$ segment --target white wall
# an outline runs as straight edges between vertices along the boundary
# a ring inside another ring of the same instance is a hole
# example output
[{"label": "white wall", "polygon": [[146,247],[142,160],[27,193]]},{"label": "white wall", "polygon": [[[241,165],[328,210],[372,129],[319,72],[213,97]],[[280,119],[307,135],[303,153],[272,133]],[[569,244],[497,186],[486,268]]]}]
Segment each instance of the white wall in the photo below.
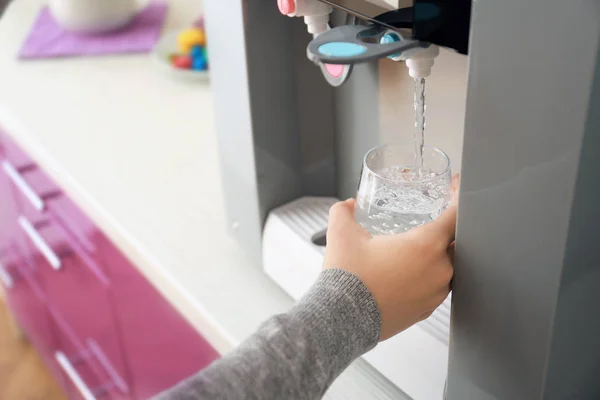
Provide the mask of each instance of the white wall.
[{"label": "white wall", "polygon": [[[442,49],[426,85],[427,125],[425,136],[425,143],[439,147],[448,154],[451,160],[453,172],[460,172],[461,163],[467,82],[467,57],[452,51]],[[380,62],[380,133],[382,142],[397,141],[409,141],[413,139],[414,126],[415,120],[413,102],[413,82],[404,63],[400,63],[385,59]]]}]

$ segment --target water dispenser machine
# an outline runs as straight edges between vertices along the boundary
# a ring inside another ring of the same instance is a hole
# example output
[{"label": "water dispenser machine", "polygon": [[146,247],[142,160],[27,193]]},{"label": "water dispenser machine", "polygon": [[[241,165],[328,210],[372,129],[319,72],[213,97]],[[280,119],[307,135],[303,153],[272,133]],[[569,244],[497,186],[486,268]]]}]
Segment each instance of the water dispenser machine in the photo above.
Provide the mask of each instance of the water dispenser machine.
[{"label": "water dispenser machine", "polygon": [[337,200],[355,196],[365,152],[381,143],[412,140],[415,121],[413,103],[414,79],[427,78],[427,142],[445,150],[461,180],[453,295],[431,317],[364,355],[364,367],[384,376],[407,399],[542,399],[600,399],[600,323],[595,316],[600,299],[600,257],[594,233],[600,222],[600,164],[594,154],[600,143],[600,17],[600,5],[591,1],[518,0],[288,0],[227,2],[206,0],[206,16],[211,43],[212,81],[227,211],[231,231],[254,261],[293,298],[299,298],[318,274],[324,250],[328,207]]}]

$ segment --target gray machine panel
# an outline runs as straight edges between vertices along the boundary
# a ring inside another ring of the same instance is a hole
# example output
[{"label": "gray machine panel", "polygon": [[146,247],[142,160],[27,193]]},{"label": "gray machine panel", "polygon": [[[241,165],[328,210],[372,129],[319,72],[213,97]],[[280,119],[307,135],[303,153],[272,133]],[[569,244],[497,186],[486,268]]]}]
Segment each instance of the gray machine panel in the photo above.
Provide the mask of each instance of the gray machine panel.
[{"label": "gray machine panel", "polygon": [[[588,109],[588,114],[580,153],[569,227],[569,234],[566,245],[564,262],[553,325],[553,334],[551,342],[544,391],[545,399],[600,399],[600,318],[598,318],[598,305],[600,305],[600,251],[597,230],[600,225],[600,171],[597,154],[600,144],[600,69],[597,63]],[[600,41],[595,54],[600,55]]]},{"label": "gray machine panel", "polygon": [[233,233],[259,266],[261,262],[262,228],[269,211],[302,195],[335,196],[335,168],[333,90],[323,78],[319,69],[306,59],[305,50],[311,38],[301,20],[282,16],[272,1],[238,1],[234,7],[231,2],[207,1],[205,7],[208,34],[210,38],[211,82],[213,87],[223,184],[229,221]]},{"label": "gray machine panel", "polygon": [[599,1],[479,1],[474,4],[470,56],[470,65],[456,257],[449,370],[448,400],[478,399],[599,399],[600,336],[597,318],[600,254],[594,239],[600,219],[597,209],[599,168],[591,146],[598,145],[598,82],[591,88],[598,72]]}]

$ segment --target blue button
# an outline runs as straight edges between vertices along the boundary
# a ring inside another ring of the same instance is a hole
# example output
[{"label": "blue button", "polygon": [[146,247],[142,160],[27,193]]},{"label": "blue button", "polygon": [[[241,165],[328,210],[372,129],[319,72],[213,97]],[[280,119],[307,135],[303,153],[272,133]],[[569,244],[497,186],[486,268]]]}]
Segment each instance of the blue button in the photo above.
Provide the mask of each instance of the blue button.
[{"label": "blue button", "polygon": [[318,50],[322,55],[333,57],[349,57],[361,55],[367,51],[366,47],[358,44],[345,42],[332,42],[321,45]]},{"label": "blue button", "polygon": [[[389,34],[385,34],[380,40],[380,44],[389,44],[398,42],[401,40],[399,36],[397,34],[393,33],[387,33]],[[402,54],[400,53],[396,53],[388,56],[389,59],[393,59],[400,56]]]},{"label": "blue button", "polygon": [[380,43],[383,44],[389,44],[394,43],[400,41],[400,38],[395,34],[386,34],[380,39]]}]

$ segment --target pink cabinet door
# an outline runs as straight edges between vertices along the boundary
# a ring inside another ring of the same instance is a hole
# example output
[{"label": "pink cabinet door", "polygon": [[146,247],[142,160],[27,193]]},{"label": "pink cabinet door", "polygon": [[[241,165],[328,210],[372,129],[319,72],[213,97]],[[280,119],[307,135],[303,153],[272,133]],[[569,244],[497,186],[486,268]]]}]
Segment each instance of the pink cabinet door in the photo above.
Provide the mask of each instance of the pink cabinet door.
[{"label": "pink cabinet door", "polygon": [[92,352],[92,361],[85,363],[85,367],[95,372],[94,387],[102,386],[107,399],[126,399],[130,398],[125,365],[113,311],[114,307],[110,294],[110,282],[94,259],[87,256],[83,248],[70,236],[71,234],[48,214],[45,214],[33,221],[21,215],[19,224],[28,240],[28,246],[30,257],[39,268],[43,288],[60,330],[59,335],[65,356],[70,359]]},{"label": "pink cabinet door", "polygon": [[54,327],[44,301],[44,296],[36,280],[36,271],[25,260],[16,244],[12,243],[0,259],[0,268],[2,272],[2,282],[5,288],[7,303],[20,328],[24,331],[27,337],[52,371],[55,377],[60,380],[60,374],[52,362],[53,354],[57,346],[57,342]]},{"label": "pink cabinet door", "polygon": [[[0,131],[0,162],[6,158],[4,179],[0,169],[0,250],[3,237],[15,237],[26,252],[26,259],[31,260],[31,274],[39,283],[38,291],[47,301],[46,317],[24,322],[50,326],[32,325],[32,332],[48,332],[53,329],[57,334],[52,345],[43,345],[44,334],[40,336],[38,348],[43,348],[49,366],[57,370],[71,399],[85,398],[86,387],[98,399],[147,399],[206,367],[220,356],[143,277],[99,230],[58,188],[20,149],[4,137]],[[10,190],[19,205],[18,210],[3,206],[9,202],[10,197],[6,195]],[[24,311],[19,313],[26,316],[37,313]],[[15,307],[25,307],[20,299]],[[2,225],[4,219],[13,223]],[[45,309],[40,302],[40,313]],[[8,227],[4,234],[1,227]]]},{"label": "pink cabinet door", "polygon": [[218,354],[182,317],[123,256],[108,240],[103,239],[97,244],[101,255],[105,260],[113,287],[113,295],[118,306],[116,311],[121,331],[122,340],[131,374],[131,384],[136,399],[147,399],[201,370],[218,358]]},{"label": "pink cabinet door", "polygon": [[64,383],[63,387],[70,400],[88,400],[92,399],[103,400],[118,400],[131,399],[131,395],[123,390],[124,383],[110,364],[105,353],[98,343],[92,339],[88,339],[82,342],[77,338],[71,327],[60,312],[50,306],[49,308],[58,333],[58,344],[54,356],[54,361],[60,370]]},{"label": "pink cabinet door", "polygon": [[[0,168],[0,256],[3,250],[5,251],[11,239],[13,239],[16,232],[16,224],[17,210],[16,201],[10,181],[9,177],[4,169]],[[0,167],[7,161],[7,152],[1,130],[0,133]]]},{"label": "pink cabinet door", "polygon": [[61,382],[61,375],[52,357],[57,345],[57,340],[52,320],[46,307],[46,297],[40,285],[38,269],[24,255],[22,244],[22,236],[17,224],[20,207],[16,183],[24,183],[21,179],[22,173],[31,169],[32,163],[8,141],[4,132],[0,131],[0,280],[4,287],[7,305],[19,326],[44,360],[56,379]]}]

